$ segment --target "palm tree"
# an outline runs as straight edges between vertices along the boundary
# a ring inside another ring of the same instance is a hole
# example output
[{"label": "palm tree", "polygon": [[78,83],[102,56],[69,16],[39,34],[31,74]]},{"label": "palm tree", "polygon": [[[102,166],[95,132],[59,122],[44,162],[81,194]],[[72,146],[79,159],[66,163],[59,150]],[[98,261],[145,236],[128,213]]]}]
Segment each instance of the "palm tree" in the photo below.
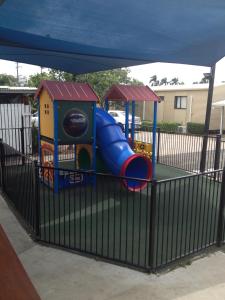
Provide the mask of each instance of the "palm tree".
[{"label": "palm tree", "polygon": [[152,86],[156,85],[157,81],[158,83],[157,79],[157,75],[154,75],[150,77],[149,84]]},{"label": "palm tree", "polygon": [[161,85],[167,85],[168,84],[167,77],[165,77],[161,79],[160,84]]},{"label": "palm tree", "polygon": [[178,85],[179,84],[179,80],[176,76],[174,79],[173,77],[169,83],[171,85]]},{"label": "palm tree", "polygon": [[208,73],[204,73],[203,76],[204,76],[199,83],[201,84],[206,83],[210,82],[209,81],[209,78]]}]

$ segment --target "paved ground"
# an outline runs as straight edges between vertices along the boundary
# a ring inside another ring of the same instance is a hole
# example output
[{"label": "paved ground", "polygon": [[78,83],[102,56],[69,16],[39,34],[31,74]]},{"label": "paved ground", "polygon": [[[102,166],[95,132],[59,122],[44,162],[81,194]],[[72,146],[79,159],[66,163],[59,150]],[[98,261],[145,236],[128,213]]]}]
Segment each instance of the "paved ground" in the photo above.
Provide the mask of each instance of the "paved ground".
[{"label": "paved ground", "polygon": [[87,300],[111,300],[118,299],[141,300],[160,299],[194,300],[209,299],[220,300],[225,299],[225,254],[222,252],[218,252],[207,257],[196,260],[185,267],[180,267],[172,271],[158,275],[149,275],[109,264],[59,250],[35,244],[28,236],[22,228],[2,198],[0,196],[0,222],[4,228],[19,257],[43,300],[59,299],[68,300],[72,299]]}]

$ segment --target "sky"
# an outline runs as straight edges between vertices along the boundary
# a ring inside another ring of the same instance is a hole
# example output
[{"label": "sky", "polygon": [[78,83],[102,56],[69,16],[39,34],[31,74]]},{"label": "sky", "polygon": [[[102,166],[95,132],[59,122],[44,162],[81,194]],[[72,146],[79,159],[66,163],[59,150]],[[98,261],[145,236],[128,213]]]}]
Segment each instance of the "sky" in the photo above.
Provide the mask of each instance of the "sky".
[{"label": "sky", "polygon": [[[137,79],[141,81],[145,84],[148,84],[151,76],[157,75],[158,79],[165,77],[167,77],[168,81],[173,78],[177,77],[186,84],[191,84],[195,81],[200,81],[203,76],[203,73],[206,73],[210,71],[210,68],[197,66],[185,65],[178,64],[160,63],[153,63],[140,66],[130,67],[130,76]],[[33,74],[40,72],[40,67],[26,64],[19,64],[19,75],[28,77]],[[4,73],[9,74],[16,76],[16,64],[17,63],[3,60],[0,60],[0,73]],[[220,83],[225,80],[225,57],[217,63],[216,68],[215,82]]]}]

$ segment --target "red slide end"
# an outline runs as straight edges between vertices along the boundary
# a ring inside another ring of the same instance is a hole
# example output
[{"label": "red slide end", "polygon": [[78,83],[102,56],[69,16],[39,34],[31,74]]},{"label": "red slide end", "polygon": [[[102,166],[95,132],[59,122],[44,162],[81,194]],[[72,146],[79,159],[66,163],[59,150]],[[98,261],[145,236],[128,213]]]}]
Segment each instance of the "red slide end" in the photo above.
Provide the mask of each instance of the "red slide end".
[{"label": "red slide end", "polygon": [[[152,177],[152,164],[150,159],[140,154],[133,154],[123,163],[120,174],[121,176],[126,177],[136,178],[137,180],[133,179],[125,179],[124,178],[123,183],[126,188],[131,191],[139,191],[143,189],[147,186],[147,180],[150,180]],[[139,180],[137,179],[144,179],[144,181]]]}]

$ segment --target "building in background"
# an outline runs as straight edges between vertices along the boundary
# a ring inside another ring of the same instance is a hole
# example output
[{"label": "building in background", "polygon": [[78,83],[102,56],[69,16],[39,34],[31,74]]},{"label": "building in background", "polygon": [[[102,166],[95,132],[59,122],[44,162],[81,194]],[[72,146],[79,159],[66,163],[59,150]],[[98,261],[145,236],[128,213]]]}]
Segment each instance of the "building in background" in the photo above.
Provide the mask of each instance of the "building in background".
[{"label": "building in background", "polygon": [[0,103],[4,104],[11,103],[20,103],[27,104],[29,103],[29,99],[30,97],[34,97],[34,95],[36,92],[37,88],[33,87],[22,87],[4,86],[0,86]]},{"label": "building in background", "polygon": [[32,142],[31,105],[31,98],[33,98],[37,88],[25,87],[18,87],[0,86],[0,138],[6,143],[11,146],[15,149],[25,154],[31,153]]},{"label": "building in background", "polygon": [[[204,124],[205,120],[206,107],[207,103],[208,91],[208,84],[194,84],[190,86],[184,85],[177,85],[155,86],[153,89],[156,94],[161,97],[161,101],[158,107],[158,122],[176,122],[181,124],[185,127],[188,122],[200,123]],[[220,108],[212,108],[210,127],[210,130],[216,130],[220,128]],[[219,101],[225,99],[225,84],[214,85],[213,102]],[[152,108],[148,103],[144,103],[140,109],[139,107],[139,113],[143,120],[151,121],[152,112]]]}]

